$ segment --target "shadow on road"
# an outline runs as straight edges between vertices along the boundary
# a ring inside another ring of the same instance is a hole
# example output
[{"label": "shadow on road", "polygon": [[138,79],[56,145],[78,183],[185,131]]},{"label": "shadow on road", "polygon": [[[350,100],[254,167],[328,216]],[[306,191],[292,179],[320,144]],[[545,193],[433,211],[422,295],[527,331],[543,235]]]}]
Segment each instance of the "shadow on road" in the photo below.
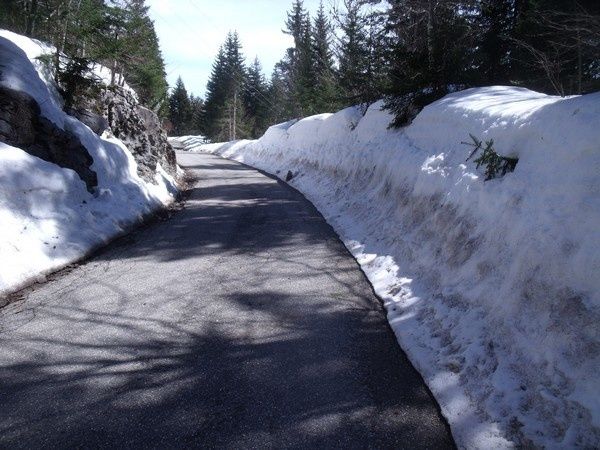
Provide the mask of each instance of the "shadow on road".
[{"label": "shadow on road", "polygon": [[168,447],[237,448],[453,448],[453,442],[428,390],[397,344],[379,304],[353,260],[317,211],[298,193],[247,168],[215,160],[198,173],[212,178],[192,191],[185,208],[166,222],[159,222],[110,246],[79,271],[33,291],[28,300],[8,306],[0,318],[0,447],[17,448],[85,447],[90,448]]},{"label": "shadow on road", "polygon": [[[414,440],[416,429],[427,430],[432,400],[422,386],[410,381],[418,377],[399,364],[389,363],[403,358],[377,316],[364,308],[332,313],[327,301],[307,312],[296,299],[277,292],[265,292],[260,294],[235,296],[221,300],[235,303],[239,308],[258,312],[256,326],[260,326],[264,315],[278,319],[282,330],[259,342],[235,333],[236,322],[208,324],[201,332],[194,332],[192,324],[142,318],[117,312],[109,314],[55,305],[46,307],[49,313],[66,326],[76,326],[83,321],[108,336],[102,340],[32,338],[17,342],[1,341],[14,351],[27,353],[41,348],[53,356],[0,367],[0,396],[3,406],[0,415],[0,442],[11,447],[99,446],[106,447],[148,444],[153,447],[194,445],[206,448],[290,447],[319,448],[363,448],[368,439],[371,448],[449,446],[445,436],[436,435],[432,426],[428,441]],[[325,353],[321,349],[349,333],[361,338],[335,353]],[[366,392],[355,392],[355,383],[347,378],[358,378]],[[363,348],[374,344],[382,344],[378,350]],[[123,304],[133,301],[121,293]],[[26,432],[27,441],[14,440]]]},{"label": "shadow on road", "polygon": [[[179,212],[167,222],[155,224],[127,237],[124,241],[130,243],[132,238],[136,240],[136,245],[129,248],[127,253],[118,252],[118,257],[125,258],[147,257],[160,261],[191,258],[214,252],[216,248],[229,252],[240,253],[251,252],[255,253],[277,247],[292,247],[302,243],[308,245],[322,242],[323,237],[322,226],[323,219],[314,208],[307,208],[307,202],[302,196],[279,185],[271,183],[244,183],[242,178],[239,184],[220,184],[207,187],[190,189],[189,200],[185,209]],[[97,259],[112,259],[116,257],[113,247],[119,247],[122,241],[115,244],[98,253]]]}]

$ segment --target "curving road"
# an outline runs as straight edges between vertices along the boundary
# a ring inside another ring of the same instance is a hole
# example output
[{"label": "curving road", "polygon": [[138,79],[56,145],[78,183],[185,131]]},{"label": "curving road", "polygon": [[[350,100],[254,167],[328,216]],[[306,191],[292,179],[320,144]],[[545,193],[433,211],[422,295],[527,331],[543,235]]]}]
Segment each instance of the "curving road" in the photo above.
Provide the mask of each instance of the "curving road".
[{"label": "curving road", "polygon": [[323,218],[300,194],[284,184],[247,167],[212,156],[179,153],[179,161],[196,180],[184,207],[168,220],[156,222],[111,245],[88,262],[22,294],[22,298],[0,310],[0,448],[260,448],[453,448],[452,439],[431,395],[398,346],[379,303],[362,273]]}]

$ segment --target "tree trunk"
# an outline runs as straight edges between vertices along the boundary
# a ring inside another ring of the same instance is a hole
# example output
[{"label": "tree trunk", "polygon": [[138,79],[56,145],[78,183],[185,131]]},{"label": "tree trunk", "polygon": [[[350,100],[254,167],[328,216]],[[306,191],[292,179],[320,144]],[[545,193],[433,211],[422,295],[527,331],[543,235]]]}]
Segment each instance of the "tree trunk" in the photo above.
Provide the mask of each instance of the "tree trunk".
[{"label": "tree trunk", "polygon": [[65,53],[68,30],[68,29],[70,17],[71,6],[72,0],[69,0],[66,7],[66,13],[64,26],[61,41],[61,52]]},{"label": "tree trunk", "polygon": [[38,0],[31,0],[27,17],[26,30],[26,36],[33,36],[35,29],[35,25],[37,13]]},{"label": "tree trunk", "polygon": [[435,8],[434,4],[435,0],[428,0],[427,21],[427,43],[428,65],[429,73],[433,75],[435,84],[438,82],[437,78],[434,74],[436,73],[435,62],[435,46],[434,39],[435,27],[434,20]]},{"label": "tree trunk", "polygon": [[111,72],[111,85],[114,85],[116,80],[117,67],[117,63],[116,59],[113,59],[112,63]]},{"label": "tree trunk", "polygon": [[236,115],[237,109],[237,88],[235,88],[234,90],[234,94],[233,113],[233,131],[232,140],[236,140],[236,131],[237,123],[236,119],[237,119]]},{"label": "tree trunk", "polygon": [[580,96],[582,93],[582,49],[580,32],[581,31],[577,30],[577,44],[578,72],[577,77],[578,75],[577,83],[578,81],[578,90],[577,92]]}]

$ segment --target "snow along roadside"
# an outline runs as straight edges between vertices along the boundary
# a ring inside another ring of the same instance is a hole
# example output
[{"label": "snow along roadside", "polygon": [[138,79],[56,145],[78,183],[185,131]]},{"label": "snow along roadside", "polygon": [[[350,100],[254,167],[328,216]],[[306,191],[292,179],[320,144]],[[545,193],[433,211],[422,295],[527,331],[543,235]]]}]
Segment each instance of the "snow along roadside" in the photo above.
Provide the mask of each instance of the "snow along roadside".
[{"label": "snow along roadside", "polygon": [[43,281],[46,275],[83,258],[95,249],[124,233],[147,216],[173,202],[178,192],[175,180],[159,166],[153,184],[142,180],[137,173],[137,165],[131,153],[120,140],[106,136],[100,138],[82,123],[62,111],[61,100],[48,73],[37,57],[52,50],[43,43],[0,29],[0,59],[6,62],[0,74],[0,85],[31,95],[40,106],[42,115],[59,127],[77,136],[93,158],[92,168],[98,176],[98,185],[93,194],[87,191],[85,184],[75,172],[37,158],[20,149],[0,142],[0,222],[2,230],[0,237],[0,297],[36,281]]},{"label": "snow along roadside", "polygon": [[[355,107],[272,127],[260,140],[195,146],[193,136],[179,139],[192,150],[213,153],[248,164],[285,178],[289,169],[296,175],[291,181],[320,210],[361,265],[387,308],[389,319],[401,345],[428,383],[450,424],[458,445],[465,448],[496,448],[530,445],[550,447],[597,446],[600,442],[600,405],[596,392],[600,370],[599,302],[600,237],[597,225],[600,221],[600,148],[600,94],[563,99],[516,88],[494,87],[469,90],[450,95],[426,108],[409,127],[398,131],[386,129],[391,118],[376,103],[363,118]],[[521,158],[514,173],[487,183],[471,161],[465,161],[471,149],[460,142],[469,140],[469,132],[482,139],[493,139],[498,153]]]}]

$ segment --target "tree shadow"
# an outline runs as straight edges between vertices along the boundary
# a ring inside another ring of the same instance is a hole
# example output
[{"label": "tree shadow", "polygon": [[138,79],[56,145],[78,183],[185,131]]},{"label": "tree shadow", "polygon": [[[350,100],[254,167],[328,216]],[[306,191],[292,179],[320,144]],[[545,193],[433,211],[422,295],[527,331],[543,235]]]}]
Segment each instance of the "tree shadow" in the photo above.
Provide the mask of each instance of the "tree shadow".
[{"label": "tree shadow", "polygon": [[[99,251],[95,258],[103,259],[126,258],[151,258],[157,261],[167,261],[189,259],[217,251],[225,255],[256,253],[276,248],[292,247],[300,243],[309,246],[331,238],[332,231],[318,212],[302,195],[279,180],[259,174],[254,170],[238,164],[222,164],[224,168],[217,171],[218,176],[210,179],[211,183],[192,188],[186,193],[187,199],[185,208],[172,216],[168,222],[154,223],[127,239],[130,244],[135,239],[135,245],[130,245],[127,252],[113,251],[115,247],[122,247],[120,242]],[[201,164],[196,167],[207,167],[209,172],[220,164]]]},{"label": "tree shadow", "polygon": [[0,447],[17,448],[85,447],[322,448],[453,448],[450,432],[424,382],[401,351],[379,303],[354,262],[328,224],[303,196],[285,185],[246,169],[217,175],[231,175],[231,180],[202,184],[193,189],[184,209],[176,213],[168,222],[156,222],[107,248],[85,265],[55,282],[33,290],[28,298],[0,312]]},{"label": "tree shadow", "polygon": [[[255,317],[256,332],[234,320],[217,320],[219,316],[185,317],[180,321],[143,317],[126,309],[131,300],[118,287],[120,306],[111,313],[94,311],[93,306],[74,308],[56,304],[44,306],[43,314],[68,331],[48,336],[23,334],[19,340],[0,334],[4,354],[18,355],[0,368],[0,444],[10,448],[89,447],[139,447],[268,448],[452,448],[448,433],[439,433],[439,417],[430,396],[419,377],[401,353],[382,316],[371,308],[343,307],[333,311],[329,299],[312,299],[310,311],[299,298],[276,291],[225,296],[221,301]],[[164,301],[178,303],[174,297]]]}]

